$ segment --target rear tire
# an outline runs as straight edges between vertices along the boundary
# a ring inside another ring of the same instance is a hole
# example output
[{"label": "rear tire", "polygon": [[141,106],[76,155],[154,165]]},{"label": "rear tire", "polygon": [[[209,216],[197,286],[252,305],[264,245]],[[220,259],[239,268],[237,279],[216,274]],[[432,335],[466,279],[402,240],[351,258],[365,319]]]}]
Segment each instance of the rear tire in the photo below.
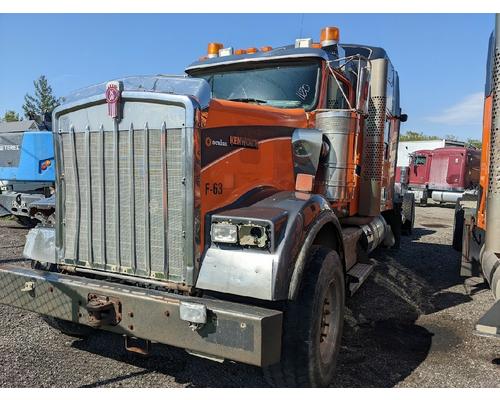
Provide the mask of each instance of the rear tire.
[{"label": "rear tire", "polygon": [[289,301],[285,307],[284,313],[281,362],[264,369],[265,378],[272,386],[281,387],[326,387],[332,382],[341,341],[343,326],[345,295],[345,284],[343,268],[337,252],[322,246],[313,246],[296,301]]},{"label": "rear tire", "polygon": [[68,321],[53,317],[47,316],[42,316],[42,319],[51,327],[66,335],[78,338],[85,338],[91,336],[95,331],[94,329],[88,326]]},{"label": "rear tire", "polygon": [[452,247],[457,251],[462,252],[463,244],[463,237],[464,223],[465,211],[458,203],[455,209],[454,222],[453,232]]},{"label": "rear tire", "polygon": [[413,193],[405,193],[403,197],[402,210],[402,214],[405,220],[402,226],[402,233],[405,235],[411,235],[414,227],[415,217],[415,197]]}]

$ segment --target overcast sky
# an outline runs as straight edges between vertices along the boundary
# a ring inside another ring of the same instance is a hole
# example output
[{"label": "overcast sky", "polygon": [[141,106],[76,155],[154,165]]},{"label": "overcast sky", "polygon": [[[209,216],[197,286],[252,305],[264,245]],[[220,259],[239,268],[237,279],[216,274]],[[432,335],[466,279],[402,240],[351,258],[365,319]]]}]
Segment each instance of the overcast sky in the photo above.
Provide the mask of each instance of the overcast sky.
[{"label": "overcast sky", "polygon": [[42,74],[47,76],[57,96],[62,96],[78,88],[124,76],[163,73],[182,73],[185,67],[205,53],[207,42],[216,41],[238,48],[269,46],[276,47],[294,42],[297,37],[312,37],[317,40],[321,27],[334,25],[340,28],[342,42],[368,44],[385,48],[400,76],[401,104],[409,119],[402,129],[437,135],[453,134],[461,138],[481,138],[483,95],[488,37],[493,28],[494,19],[493,15],[479,14],[438,15],[434,14],[219,14],[206,15],[188,14],[148,14],[106,15],[92,14],[22,15],[0,14],[0,115],[10,108],[21,113],[24,94],[33,90],[32,81]]}]

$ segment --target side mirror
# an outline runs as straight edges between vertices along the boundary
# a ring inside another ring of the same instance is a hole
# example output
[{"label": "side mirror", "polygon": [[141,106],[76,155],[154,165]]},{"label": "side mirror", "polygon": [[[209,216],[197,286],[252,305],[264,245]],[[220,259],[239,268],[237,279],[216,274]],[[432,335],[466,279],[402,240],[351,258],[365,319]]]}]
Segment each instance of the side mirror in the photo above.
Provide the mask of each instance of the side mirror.
[{"label": "side mirror", "polygon": [[299,128],[294,130],[292,137],[292,144],[294,164],[294,169],[296,174],[300,174],[315,175],[317,171],[318,165],[323,143],[323,134],[319,130],[313,129],[303,129]]},{"label": "side mirror", "polygon": [[399,116],[399,120],[402,122],[406,122],[408,119],[408,115],[406,114],[402,114]]}]

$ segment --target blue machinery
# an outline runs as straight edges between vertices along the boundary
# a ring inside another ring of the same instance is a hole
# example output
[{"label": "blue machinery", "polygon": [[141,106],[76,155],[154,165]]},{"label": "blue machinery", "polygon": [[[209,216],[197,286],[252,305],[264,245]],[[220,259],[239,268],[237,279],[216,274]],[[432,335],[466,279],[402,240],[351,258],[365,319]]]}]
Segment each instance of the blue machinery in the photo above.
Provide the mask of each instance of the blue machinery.
[{"label": "blue machinery", "polygon": [[11,214],[21,217],[34,217],[30,213],[30,205],[35,202],[49,197],[53,189],[55,177],[54,150],[53,145],[52,132],[46,131],[29,131],[25,132],[6,133],[0,134],[0,216]]}]

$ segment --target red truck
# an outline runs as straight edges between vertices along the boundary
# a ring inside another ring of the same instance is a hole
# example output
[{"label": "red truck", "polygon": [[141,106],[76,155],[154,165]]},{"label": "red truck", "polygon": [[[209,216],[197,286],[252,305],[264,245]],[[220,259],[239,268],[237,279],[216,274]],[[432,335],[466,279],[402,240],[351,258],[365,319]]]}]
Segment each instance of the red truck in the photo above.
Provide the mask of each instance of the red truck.
[{"label": "red truck", "polygon": [[410,159],[408,179],[408,185],[409,191],[415,195],[415,200],[421,204],[426,204],[429,198],[440,203],[447,202],[455,202],[467,195],[474,195],[479,182],[480,160],[481,152],[475,148],[465,147],[445,147],[432,150],[420,150],[411,154]]}]

